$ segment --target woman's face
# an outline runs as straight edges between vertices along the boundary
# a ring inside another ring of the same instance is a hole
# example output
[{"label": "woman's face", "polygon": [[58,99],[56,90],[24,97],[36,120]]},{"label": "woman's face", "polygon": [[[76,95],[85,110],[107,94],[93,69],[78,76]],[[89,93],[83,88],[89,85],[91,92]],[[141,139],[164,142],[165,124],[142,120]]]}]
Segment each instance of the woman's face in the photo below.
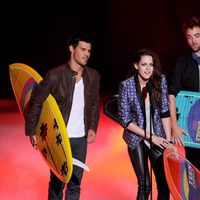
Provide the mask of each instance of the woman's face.
[{"label": "woman's face", "polygon": [[152,56],[148,55],[143,55],[145,56],[141,56],[141,58],[139,62],[134,64],[134,65],[138,72],[139,78],[140,81],[144,81],[144,82],[148,81],[151,76],[152,76],[154,68],[153,64],[153,60]]}]

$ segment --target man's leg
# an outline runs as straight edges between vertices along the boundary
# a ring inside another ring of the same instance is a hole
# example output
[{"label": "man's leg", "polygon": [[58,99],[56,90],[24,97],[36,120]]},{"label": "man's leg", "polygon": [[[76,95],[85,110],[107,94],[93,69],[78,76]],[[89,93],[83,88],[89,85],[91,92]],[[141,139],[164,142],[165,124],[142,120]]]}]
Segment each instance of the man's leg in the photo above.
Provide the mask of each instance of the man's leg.
[{"label": "man's leg", "polygon": [[[74,165],[73,167],[73,171],[72,176],[68,184],[67,183],[66,196],[66,200],[79,200],[80,194],[80,189],[81,181],[83,174],[83,169],[79,167]],[[84,163],[85,163],[87,150],[87,139],[86,137],[82,137],[80,138],[70,138],[70,142],[72,151],[72,156],[77,159]]]},{"label": "man's leg", "polygon": [[56,177],[52,171],[50,171],[50,179],[48,193],[48,200],[62,200],[63,194],[63,190],[65,185],[61,180]]}]

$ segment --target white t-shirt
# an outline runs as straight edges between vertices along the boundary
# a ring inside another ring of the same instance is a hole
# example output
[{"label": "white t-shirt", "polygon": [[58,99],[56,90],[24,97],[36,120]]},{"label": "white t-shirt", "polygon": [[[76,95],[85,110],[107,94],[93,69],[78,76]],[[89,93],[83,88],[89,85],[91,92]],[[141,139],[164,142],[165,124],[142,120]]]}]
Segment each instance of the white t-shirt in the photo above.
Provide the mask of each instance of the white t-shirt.
[{"label": "white t-shirt", "polygon": [[[145,101],[145,107],[146,121],[146,131],[149,132],[150,132],[150,102],[149,101]],[[153,127],[153,123],[151,118],[151,134],[154,134]],[[150,148],[150,143],[148,141],[144,140],[146,145]]]},{"label": "white t-shirt", "polygon": [[84,116],[84,86],[82,78],[81,79],[81,80],[75,84],[72,106],[68,122],[67,126],[67,130],[69,138],[75,138],[82,137],[85,135]]}]

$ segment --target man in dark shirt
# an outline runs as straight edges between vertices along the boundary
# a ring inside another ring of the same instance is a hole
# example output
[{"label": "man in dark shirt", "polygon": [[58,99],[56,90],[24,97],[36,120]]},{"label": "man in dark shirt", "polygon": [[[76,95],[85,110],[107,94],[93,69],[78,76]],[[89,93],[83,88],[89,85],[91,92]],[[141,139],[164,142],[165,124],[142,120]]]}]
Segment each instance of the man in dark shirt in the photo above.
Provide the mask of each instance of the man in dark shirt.
[{"label": "man in dark shirt", "polygon": [[[170,111],[171,117],[172,133],[174,137],[175,142],[177,145],[184,146],[184,143],[181,136],[183,133],[187,135],[189,134],[184,130],[179,127],[177,121],[176,112],[175,97],[181,89],[182,90],[200,92],[200,18],[192,17],[183,24],[183,31],[187,41],[189,47],[190,47],[191,51],[182,56],[175,61],[175,66],[173,70],[173,75],[171,79],[169,90]],[[189,147],[185,147],[186,158],[195,166],[200,170],[200,149],[196,149]]]}]

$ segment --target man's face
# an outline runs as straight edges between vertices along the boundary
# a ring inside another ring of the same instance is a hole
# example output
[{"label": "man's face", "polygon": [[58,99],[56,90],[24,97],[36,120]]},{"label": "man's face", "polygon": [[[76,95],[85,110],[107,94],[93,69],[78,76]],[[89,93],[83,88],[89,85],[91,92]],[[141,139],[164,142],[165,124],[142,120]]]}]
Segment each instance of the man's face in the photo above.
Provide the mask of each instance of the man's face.
[{"label": "man's face", "polygon": [[200,27],[194,27],[191,29],[189,28],[187,29],[185,34],[186,36],[187,41],[189,46],[194,52],[199,53],[200,53]]},{"label": "man's face", "polygon": [[71,59],[73,59],[73,61],[77,64],[81,66],[85,66],[86,65],[91,53],[91,44],[89,43],[87,43],[83,41],[79,41],[78,45],[74,48],[73,46],[70,46],[71,55]]}]

